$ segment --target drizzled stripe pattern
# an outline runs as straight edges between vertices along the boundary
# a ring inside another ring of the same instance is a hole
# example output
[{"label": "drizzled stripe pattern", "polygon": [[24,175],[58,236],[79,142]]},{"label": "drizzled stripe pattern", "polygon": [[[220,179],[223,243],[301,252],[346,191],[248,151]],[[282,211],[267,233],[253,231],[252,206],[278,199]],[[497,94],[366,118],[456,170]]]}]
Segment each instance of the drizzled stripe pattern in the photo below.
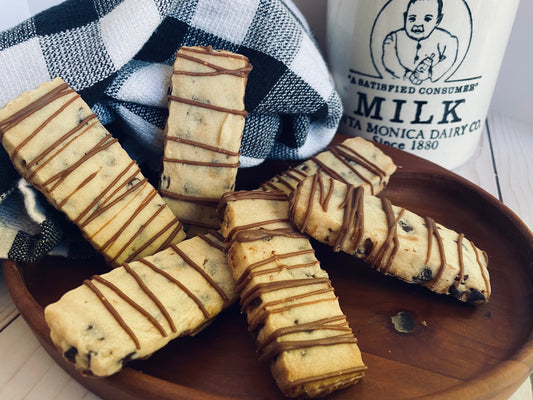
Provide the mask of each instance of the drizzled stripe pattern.
[{"label": "drizzled stripe pattern", "polygon": [[309,176],[317,174],[333,178],[342,182],[356,186],[361,186],[372,194],[376,194],[384,188],[396,167],[390,158],[369,142],[365,142],[360,138],[349,138],[340,143],[332,145],[325,151],[294,167],[289,168],[261,185],[262,190],[281,190],[287,193],[293,192],[302,181]]},{"label": "drizzled stripe pattern", "polygon": [[217,229],[216,206],[223,192],[234,190],[236,174],[239,165],[240,147],[245,118],[248,114],[244,109],[244,93],[248,75],[252,68],[245,56],[225,51],[217,51],[210,47],[183,47],[177,52],[172,78],[171,93],[167,96],[169,103],[169,117],[166,128],[164,155],[162,159],[163,169],[161,177],[160,192],[176,215],[188,225]]},{"label": "drizzled stripe pattern", "polygon": [[[332,349],[345,345],[350,346],[349,355],[353,350],[358,354],[357,341],[340,308],[331,283],[326,272],[322,270],[307,237],[300,234],[287,218],[288,206],[286,195],[281,191],[252,191],[229,193],[222,198],[220,210],[224,216],[222,231],[227,241],[229,262],[232,267],[242,310],[247,316],[249,330],[256,339],[258,356],[262,360],[268,360],[279,385],[284,394],[292,396],[304,393],[311,393],[317,386],[326,393],[343,386],[354,383],[364,375],[366,368],[362,362],[356,362],[357,357],[352,358],[335,372],[329,371],[327,366],[318,373],[305,372],[306,367],[300,366],[300,371],[291,371],[291,379],[281,379],[277,371],[295,368],[290,361],[280,361],[282,356],[299,358],[302,353],[301,364],[314,363],[318,355],[326,365]],[[258,215],[231,221],[227,215],[245,215],[247,210],[239,208],[241,201],[255,201],[255,206],[273,217],[262,220]],[[324,378],[336,376],[338,380],[323,385]]]},{"label": "drizzled stripe pattern", "polygon": [[393,275],[407,282],[421,284],[436,292],[452,295],[462,301],[473,303],[482,303],[488,301],[491,290],[487,267],[488,261],[487,254],[479,249],[461,233],[457,233],[438,224],[430,217],[421,217],[402,207],[393,206],[387,198],[378,198],[365,193],[361,188],[331,179],[324,178],[320,173],[303,181],[299,186],[291,200],[290,217],[298,226],[302,232],[306,232],[315,238],[332,246],[335,251],[341,250],[363,259],[380,272]]},{"label": "drizzled stripe pattern", "polygon": [[163,346],[169,341],[179,336],[195,334],[222,310],[235,302],[236,298],[234,284],[225,254],[222,237],[217,232],[210,232],[171,246],[163,251],[130,263],[125,263],[105,275],[95,275],[84,281],[81,286],[69,292],[58,301],[45,308],[45,316],[55,344],[75,366],[89,374],[105,376],[115,372],[128,360],[145,357]]},{"label": "drizzled stripe pattern", "polygon": [[181,223],[170,211],[157,192],[143,176],[137,164],[129,158],[116,139],[107,132],[78,94],[59,78],[26,94],[21,102],[24,106],[10,105],[13,111],[3,110],[9,115],[0,121],[0,136],[14,166],[30,183],[40,190],[55,207],[61,211],[82,230],[84,235],[112,266],[116,266],[152,252],[160,250],[173,242],[179,242],[184,236]]}]

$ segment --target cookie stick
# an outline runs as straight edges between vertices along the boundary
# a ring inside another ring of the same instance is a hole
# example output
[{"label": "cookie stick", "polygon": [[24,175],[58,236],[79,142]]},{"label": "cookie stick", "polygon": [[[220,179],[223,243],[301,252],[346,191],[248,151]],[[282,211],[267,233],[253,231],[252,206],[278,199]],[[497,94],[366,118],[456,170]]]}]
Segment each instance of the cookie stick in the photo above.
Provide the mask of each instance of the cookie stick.
[{"label": "cookie stick", "polygon": [[183,241],[155,254],[121,266],[105,274],[88,279],[80,286],[64,294],[61,299],[45,307],[45,318],[51,332],[51,339],[63,356],[83,374],[102,377],[117,373],[128,360],[146,357],[164,346],[171,340],[179,336],[193,335],[203,328],[218,314],[236,300],[232,275],[225,255],[223,239],[219,233],[209,233]]},{"label": "cookie stick", "polygon": [[487,254],[478,248],[462,234],[446,228],[428,217],[422,217],[403,208],[392,205],[389,200],[365,194],[362,189],[317,174],[313,177],[305,179],[298,187],[291,200],[290,217],[301,230],[320,241],[331,245],[335,251],[342,251],[363,259],[379,271],[407,282],[420,284],[437,293],[450,295],[464,302],[473,303],[483,303],[489,300],[491,290],[487,266],[488,262]]},{"label": "cookie stick", "polygon": [[262,190],[281,190],[288,194],[295,190],[298,184],[307,177],[319,172],[324,175],[332,177],[347,184],[362,186],[372,194],[378,194],[387,184],[391,175],[395,172],[396,166],[390,157],[385,154],[371,142],[359,137],[347,138],[343,142],[332,145],[326,150],[300,164],[281,173],[261,185]]},{"label": "cookie stick", "polygon": [[113,266],[157,251],[182,240],[185,236],[182,226],[153,187],[148,182],[136,164],[102,125],[79,95],[60,78],[39,85],[37,89],[25,92],[7,104],[0,112],[0,138],[13,164],[20,174],[36,188],[43,193],[49,202],[61,211],[80,228],[84,236],[106,259]]},{"label": "cookie stick", "polygon": [[176,55],[171,83],[171,93],[169,97],[169,115],[165,131],[165,142],[160,185],[160,192],[175,214],[187,225],[198,228],[218,229],[219,225],[216,209],[219,199],[224,192],[234,190],[235,180],[239,164],[239,152],[246,113],[244,109],[244,95],[248,75],[252,67],[244,56],[227,51],[198,46],[180,48]]},{"label": "cookie stick", "polygon": [[340,307],[326,272],[321,268],[307,237],[298,232],[288,219],[288,203],[286,195],[280,191],[258,191],[227,193],[222,197],[220,209],[223,217],[222,228],[228,247],[228,258],[241,300],[242,311],[246,313],[250,332],[255,336],[260,359],[267,360],[272,374],[280,390],[288,397],[313,397],[322,396],[358,382],[366,372],[356,340]]}]

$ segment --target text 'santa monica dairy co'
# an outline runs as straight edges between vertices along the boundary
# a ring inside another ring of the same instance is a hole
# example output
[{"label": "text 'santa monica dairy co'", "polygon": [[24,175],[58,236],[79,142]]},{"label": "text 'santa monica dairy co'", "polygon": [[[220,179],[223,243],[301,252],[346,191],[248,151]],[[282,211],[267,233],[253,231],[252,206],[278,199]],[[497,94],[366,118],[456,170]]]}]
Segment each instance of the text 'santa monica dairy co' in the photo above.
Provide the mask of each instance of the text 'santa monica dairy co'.
[{"label": "text 'santa monica dairy co'", "polygon": [[518,6],[518,0],[329,0],[327,37],[329,62],[344,106],[344,112],[338,132],[352,136],[361,136],[373,141],[390,145],[415,154],[450,169],[460,166],[473,154],[479,142],[497,77]]}]

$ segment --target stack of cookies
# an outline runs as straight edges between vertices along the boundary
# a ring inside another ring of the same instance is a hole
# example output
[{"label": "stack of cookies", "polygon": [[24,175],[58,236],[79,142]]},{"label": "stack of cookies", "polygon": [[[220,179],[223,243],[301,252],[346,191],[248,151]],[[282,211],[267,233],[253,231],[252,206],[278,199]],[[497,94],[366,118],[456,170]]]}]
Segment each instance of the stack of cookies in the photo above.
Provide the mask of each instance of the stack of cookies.
[{"label": "stack of cookies", "polygon": [[52,339],[63,356],[85,375],[104,377],[116,373],[130,360],[146,357],[179,336],[195,334],[205,328],[214,317],[239,299],[260,359],[266,361],[281,392],[290,397],[320,397],[358,382],[367,371],[358,344],[326,271],[315,256],[310,237],[364,260],[373,268],[407,282],[420,284],[437,293],[447,294],[465,302],[477,304],[488,301],[491,292],[487,255],[466,237],[377,196],[397,169],[393,161],[373,144],[361,138],[350,138],[273,177],[255,190],[234,192],[239,163],[239,151],[245,122],[244,95],[251,66],[246,56],[201,46],[180,48],[176,55],[168,100],[169,114],[166,128],[159,188],[152,187],[136,164],[102,125],[79,95],[59,77],[19,96],[0,110],[0,140],[18,172],[81,229],[82,234],[105,258],[111,269],[107,274],[92,276],[44,310]]}]

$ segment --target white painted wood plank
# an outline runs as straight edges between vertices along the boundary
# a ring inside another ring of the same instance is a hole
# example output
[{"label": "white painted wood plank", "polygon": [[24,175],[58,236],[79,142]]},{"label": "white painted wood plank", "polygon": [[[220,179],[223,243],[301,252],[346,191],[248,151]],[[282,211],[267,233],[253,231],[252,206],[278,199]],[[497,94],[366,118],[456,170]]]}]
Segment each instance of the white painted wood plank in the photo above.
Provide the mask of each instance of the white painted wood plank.
[{"label": "white painted wood plank", "polygon": [[509,399],[510,400],[530,400],[532,397],[532,387],[530,379],[527,379],[517,390]]},{"label": "white painted wood plank", "polygon": [[489,127],[493,127],[491,132],[492,148],[498,175],[499,186],[501,191],[503,203],[516,213],[529,228],[533,230],[533,209],[531,205],[533,200],[533,165],[533,125],[514,119],[509,118],[499,113],[490,113],[489,118]]},{"label": "white painted wood plank", "polygon": [[99,398],[79,384],[57,365],[41,346],[22,317],[18,317],[0,333],[0,357],[2,361],[0,365],[0,399],[21,400],[37,399],[42,400],[53,399],[78,400],[76,399],[98,400]]},{"label": "white painted wood plank", "polygon": [[[41,346],[37,343],[37,345],[33,352],[23,359],[18,359],[23,362],[20,366],[10,378],[7,384],[0,389],[0,398],[11,399],[22,398],[26,399],[27,396],[40,381],[42,377],[53,364],[53,360],[49,357]],[[45,398],[50,398],[51,393],[43,392],[40,394]],[[22,346],[27,345],[23,341]]]},{"label": "white painted wood plank", "polygon": [[101,398],[90,392],[81,385],[74,380],[70,379],[67,384],[63,387],[61,391],[53,400],[99,400]]},{"label": "white painted wood plank", "polygon": [[[31,357],[32,355],[40,346],[33,334],[21,317],[19,317],[5,328],[0,335],[0,356],[2,360],[0,364],[0,388],[5,389],[8,383],[18,372]],[[0,398],[3,398],[1,390],[0,392]]]},{"label": "white painted wood plank", "polygon": [[[500,200],[520,217],[531,229],[533,225],[533,219],[531,207],[526,206],[533,201],[533,191],[532,178],[525,172],[533,170],[533,126],[510,118],[496,112],[490,112],[482,136],[479,148],[468,162],[452,171],[476,184]],[[509,400],[529,400],[533,398],[531,379],[527,379]]]},{"label": "white painted wood plank", "polygon": [[497,128],[491,129],[487,129],[487,124],[485,124],[479,146],[471,158],[471,159],[461,166],[452,171],[477,185],[498,199],[498,192],[495,173],[493,164],[493,160],[490,147],[490,143],[488,135],[488,131],[496,130]]},{"label": "white painted wood plank", "polygon": [[4,279],[2,274],[0,272],[0,332],[18,315],[18,311],[15,306],[10,296]]},{"label": "white painted wood plank", "polygon": [[[32,382],[31,387],[25,397],[28,400],[38,400],[43,398],[43,394],[45,394],[50,398],[55,398],[60,391],[64,388],[69,380],[69,376],[66,374],[58,373],[54,367],[57,366],[42,347],[35,353],[34,358],[39,352],[39,358],[42,360],[39,366],[40,372],[38,379]],[[43,354],[48,359],[41,358],[41,353],[45,353]]]}]

